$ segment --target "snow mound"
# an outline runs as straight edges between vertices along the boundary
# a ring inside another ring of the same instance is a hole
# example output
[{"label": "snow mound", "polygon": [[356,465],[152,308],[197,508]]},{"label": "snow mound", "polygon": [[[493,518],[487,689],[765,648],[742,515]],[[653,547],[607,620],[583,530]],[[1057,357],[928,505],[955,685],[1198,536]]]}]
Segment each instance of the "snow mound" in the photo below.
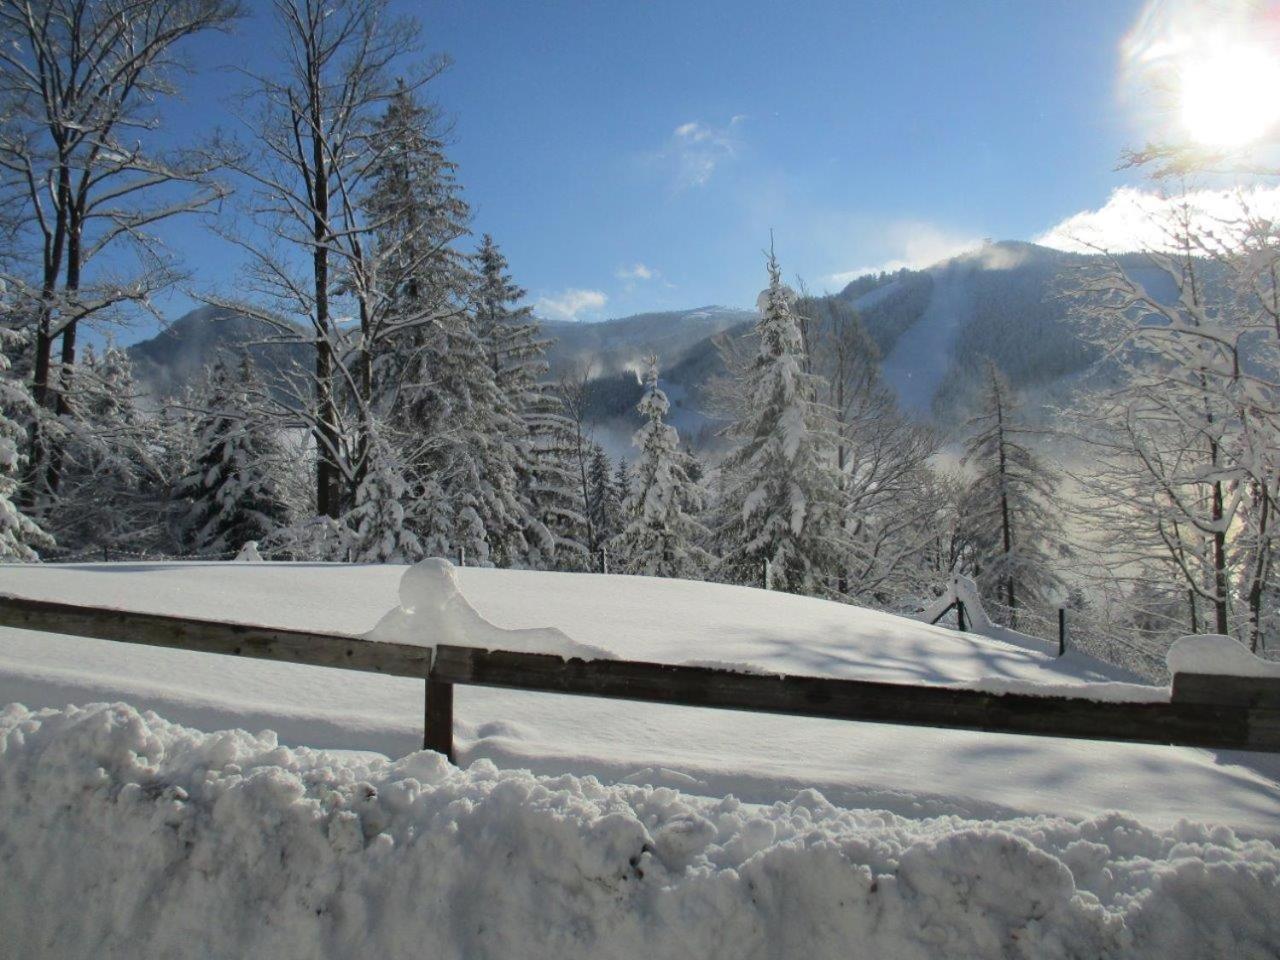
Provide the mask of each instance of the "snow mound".
[{"label": "snow mound", "polygon": [[371,640],[428,646],[441,645],[469,646],[483,649],[559,655],[564,658],[610,659],[614,656],[605,649],[575,641],[558,628],[505,629],[495,625],[476,611],[463,594],[453,565],[446,559],[430,558],[409,567],[400,579],[399,606],[386,614],[366,636]]},{"label": "snow mound", "polygon": [[1167,654],[1167,664],[1171,676],[1181,673],[1280,678],[1280,663],[1267,661],[1253,655],[1237,639],[1224,635],[1195,635],[1182,638],[1172,645]]},{"label": "snow mound", "polygon": [[1274,957],[1280,945],[1280,852],[1273,844],[1186,821],[1162,831],[1115,813],[1077,822],[1047,816],[995,822],[947,817],[917,821],[882,812],[841,810],[810,789],[770,807],[691,797],[667,787],[605,786],[591,777],[537,777],[480,761],[463,771],[426,752],[397,760],[282,748],[272,733],[199,733],[121,704],[34,712],[15,704],[0,712],[0,915],[4,956],[270,958],[406,957],[585,958],[785,957],[962,957],[1111,958]]},{"label": "snow mound", "polygon": [[249,540],[242,546],[234,559],[237,562],[264,562],[259,550],[259,543],[255,540]]}]

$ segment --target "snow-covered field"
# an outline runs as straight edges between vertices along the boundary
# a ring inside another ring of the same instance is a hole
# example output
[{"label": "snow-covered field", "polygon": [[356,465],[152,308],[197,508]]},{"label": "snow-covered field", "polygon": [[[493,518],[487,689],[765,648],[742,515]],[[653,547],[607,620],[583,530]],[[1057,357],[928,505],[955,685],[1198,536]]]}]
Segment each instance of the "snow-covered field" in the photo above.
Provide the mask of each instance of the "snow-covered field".
[{"label": "snow-covered field", "polygon": [[[908,816],[1000,817],[1039,813],[1085,817],[1119,809],[1159,826],[1186,817],[1268,836],[1280,836],[1280,794],[1275,757],[837,722],[467,688],[456,692],[458,756],[464,766],[484,757],[505,768],[596,776],[606,781],[673,787],[689,794],[771,804],[813,787],[839,806],[882,809]],[[557,627],[574,640],[636,660],[746,663],[769,671],[925,683],[973,682],[992,688],[1029,682],[1067,684],[1126,678],[1076,654],[1059,660],[1043,652],[823,601],[730,586],[640,578],[468,569],[457,571],[464,594],[480,613],[503,628]],[[0,629],[0,700],[34,707],[121,700],[199,729],[272,729],[285,744],[405,755],[421,745],[423,684],[417,681]],[[402,567],[283,564],[160,564],[0,567],[0,591],[31,597],[310,629],[363,633],[396,605]]]},{"label": "snow-covered field", "polygon": [[[421,750],[422,682],[0,629],[0,704],[0,776],[0,957],[524,957],[808,957],[1265,958],[1280,950],[1280,790],[1256,755],[902,728],[458,688],[459,767]],[[1075,653],[1056,660],[1036,643],[999,642],[856,608],[743,588],[653,579],[466,569],[428,568],[391,567],[224,563],[0,567],[0,591],[38,598],[301,628],[440,642],[467,642],[673,662],[732,663],[771,671],[1006,688],[1036,685],[1150,699],[1163,692],[1113,683],[1130,679]]]},{"label": "snow-covered field", "polygon": [[551,958],[562,960],[621,958],[1006,958],[1273,958],[1280,939],[1280,852],[1268,841],[1238,839],[1230,830],[1185,824],[1160,831],[1114,813],[1076,822],[1050,816],[984,823],[949,817],[919,820],[882,812],[841,810],[810,790],[769,806],[687,796],[674,790],[500,770],[487,760],[459,770],[429,752],[394,760],[286,749],[268,735],[198,733],[120,705],[33,714],[17,706],[0,713],[0,957],[121,958]]}]

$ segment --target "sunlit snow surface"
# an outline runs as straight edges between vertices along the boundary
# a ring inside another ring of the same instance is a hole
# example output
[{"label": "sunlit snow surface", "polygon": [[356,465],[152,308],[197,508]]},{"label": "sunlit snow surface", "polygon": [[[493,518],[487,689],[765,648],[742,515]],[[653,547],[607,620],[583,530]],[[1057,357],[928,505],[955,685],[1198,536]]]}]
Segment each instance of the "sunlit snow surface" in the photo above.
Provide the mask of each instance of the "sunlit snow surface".
[{"label": "sunlit snow surface", "polygon": [[[500,767],[597,776],[606,781],[671,786],[685,793],[763,803],[790,800],[800,789],[815,788],[838,806],[886,809],[907,816],[955,815],[989,817],[1038,812],[1081,817],[1116,808],[1156,825],[1187,817],[1269,836],[1280,835],[1280,796],[1273,757],[825,721],[459,687],[456,702],[459,763],[490,759]],[[629,659],[743,664],[772,672],[1016,689],[1028,682],[1055,685],[1122,679],[1077,656],[1056,660],[1046,654],[852,607],[744,588],[639,578],[466,569],[457,572],[462,592],[478,614],[501,629],[556,628],[570,639]],[[15,701],[34,707],[121,700],[199,729],[274,729],[283,743],[404,756],[421,744],[423,684],[417,681],[6,630],[0,632],[0,703]],[[402,568],[295,564],[162,564],[0,567],[0,591],[31,597],[315,630],[362,634],[397,605]]]}]

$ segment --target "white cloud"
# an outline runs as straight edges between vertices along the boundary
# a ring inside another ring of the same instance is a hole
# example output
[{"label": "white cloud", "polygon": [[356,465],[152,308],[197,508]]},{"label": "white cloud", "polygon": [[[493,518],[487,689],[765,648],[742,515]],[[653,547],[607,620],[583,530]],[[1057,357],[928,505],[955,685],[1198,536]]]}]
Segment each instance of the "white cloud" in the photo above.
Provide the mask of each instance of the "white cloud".
[{"label": "white cloud", "polygon": [[614,275],[621,280],[630,282],[651,280],[656,278],[660,275],[657,270],[649,267],[641,262],[637,262],[632,265],[619,268]]},{"label": "white cloud", "polygon": [[678,187],[700,187],[705,185],[720,166],[737,155],[741,145],[735,129],[748,118],[740,114],[732,116],[727,125],[719,126],[694,120],[681,124],[674,129],[669,144],[661,155],[674,163]]},{"label": "white cloud", "polygon": [[598,312],[604,307],[608,299],[607,295],[602,291],[570,288],[557,295],[542,297],[534,304],[536,312],[550,319],[573,321],[581,320],[580,314]]},{"label": "white cloud", "polygon": [[927,222],[913,221],[899,221],[891,224],[882,231],[882,246],[887,257],[879,262],[873,262],[829,275],[826,279],[831,283],[842,287],[857,277],[870,273],[893,272],[903,268],[921,269],[981,247],[983,242],[982,238],[938,226]]},{"label": "white cloud", "polygon": [[1170,231],[1170,216],[1185,202],[1189,208],[1193,230],[1225,239],[1232,231],[1232,222],[1247,213],[1253,217],[1280,220],[1280,186],[1255,186],[1239,190],[1198,190],[1171,197],[1130,187],[1115,189],[1103,207],[1074,214],[1035,238],[1034,242],[1059,249],[1080,252],[1106,251],[1117,252],[1169,249],[1177,245]]}]

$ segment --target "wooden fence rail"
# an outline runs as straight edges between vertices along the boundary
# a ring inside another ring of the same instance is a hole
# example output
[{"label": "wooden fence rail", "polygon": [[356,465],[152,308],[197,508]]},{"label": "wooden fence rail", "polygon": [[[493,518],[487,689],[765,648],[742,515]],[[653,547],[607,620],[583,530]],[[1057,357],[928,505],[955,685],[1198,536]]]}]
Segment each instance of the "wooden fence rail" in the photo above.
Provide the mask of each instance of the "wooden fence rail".
[{"label": "wooden fence rail", "polygon": [[1025,735],[1280,752],[1280,679],[1177,674],[1168,702],[1100,702],[1075,697],[993,693],[959,688],[742,672],[726,669],[614,660],[593,661],[447,645],[431,647],[379,642],[352,636],[304,632],[0,596],[0,626],[336,668],[370,671],[426,680],[424,746],[453,757],[453,688],[456,684],[823,718]]}]

